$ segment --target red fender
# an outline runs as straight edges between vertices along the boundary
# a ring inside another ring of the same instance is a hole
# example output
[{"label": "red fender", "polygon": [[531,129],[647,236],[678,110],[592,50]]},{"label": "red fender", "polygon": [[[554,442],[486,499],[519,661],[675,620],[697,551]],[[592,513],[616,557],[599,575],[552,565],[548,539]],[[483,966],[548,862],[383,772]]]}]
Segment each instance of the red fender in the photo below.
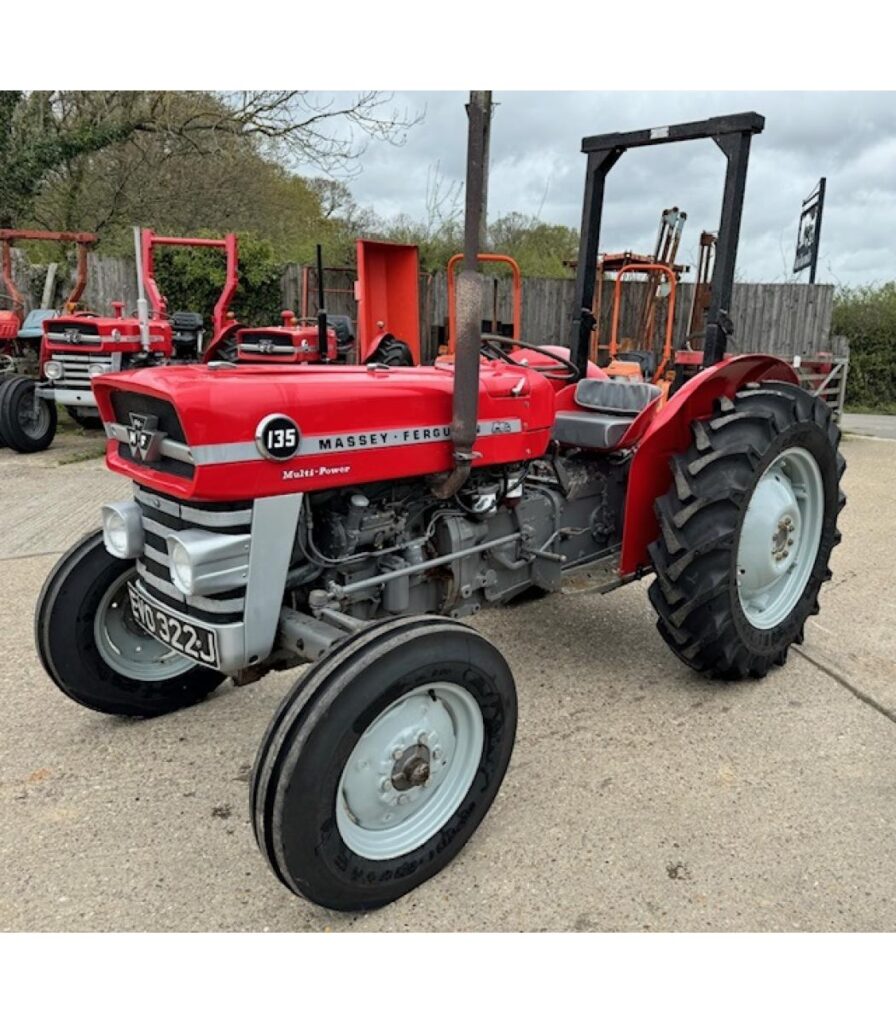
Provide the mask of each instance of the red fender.
[{"label": "red fender", "polygon": [[713,415],[715,400],[722,396],[731,397],[748,382],[762,380],[774,380],[799,384],[798,374],[789,364],[773,356],[752,354],[736,356],[705,369],[685,384],[658,412],[637,448],[632,460],[628,482],[619,575],[625,576],[651,566],[647,547],[658,537],[659,529],[654,510],[654,501],[669,489],[672,479],[669,462],[672,455],[686,451],[692,442],[691,422]]}]

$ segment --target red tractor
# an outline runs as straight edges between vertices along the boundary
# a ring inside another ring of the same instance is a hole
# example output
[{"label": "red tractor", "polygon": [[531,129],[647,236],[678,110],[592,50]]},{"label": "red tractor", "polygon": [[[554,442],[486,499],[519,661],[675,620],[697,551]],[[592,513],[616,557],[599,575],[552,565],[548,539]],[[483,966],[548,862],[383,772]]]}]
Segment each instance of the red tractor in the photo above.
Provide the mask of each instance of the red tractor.
[{"label": "red tractor", "polygon": [[[792,367],[769,355],[726,357],[727,319],[750,141],[765,123],[755,112],[584,140],[588,162],[572,344],[566,351],[481,333],[479,252],[487,100],[474,92],[471,103],[464,268],[458,279],[458,327],[454,361],[426,367],[336,366],[318,364],[170,366],[99,376],[92,382],[108,436],[107,465],[134,481],[133,498],[104,505],[101,528],[72,547],[49,574],[36,608],[36,642],[46,674],[73,701],[109,715],[153,716],[195,704],[229,678],[246,684],[273,670],[311,663],[279,706],[261,743],[250,784],[251,815],[259,848],[278,879],[291,891],[332,909],[355,910],[381,906],[409,892],[446,866],[480,825],[502,782],[514,744],[518,708],[513,675],[501,652],[463,620],[483,607],[501,605],[528,591],[552,593],[588,578],[590,590],[608,591],[653,572],[649,595],[670,651],[694,670],[726,681],[761,676],[783,663],[813,612],[837,542],[843,465],[829,408],[800,388]],[[611,379],[588,359],[604,177],[630,147],[713,137],[729,159],[703,363],[661,406],[658,386]]]},{"label": "red tractor", "polygon": [[[387,366],[413,366],[420,362],[419,299],[419,267],[417,246],[365,240],[357,242],[358,277],[356,291],[358,303],[358,327],[356,332],[348,316],[329,316],[325,307],[324,273],[321,245],[317,248],[318,316],[298,318],[292,310],[283,310],[282,323],[274,326],[243,328],[236,333],[236,357],[239,362],[377,364]],[[217,348],[208,351],[206,362],[222,358]]]},{"label": "red tractor", "polygon": [[[203,353],[203,316],[195,312],[168,312],[167,302],[155,281],[154,258],[156,249],[165,245],[222,249],[226,257],[226,278],[212,317],[213,336],[208,348],[220,352],[235,351],[233,339],[239,326],[231,316],[230,306],[237,287],[237,238],[232,233],[221,239],[163,237],[147,229],[134,233],[140,296],[136,315],[125,315],[122,302],[112,302],[112,315],[75,311],[71,296],[65,313],[44,320],[39,363],[39,380],[22,375],[6,383],[0,393],[0,434],[8,446],[19,452],[36,452],[51,445],[57,426],[56,404],[64,405],[78,423],[99,425],[97,405],[90,385],[94,377],[103,373],[200,360]],[[78,281],[83,289],[83,272]]]}]

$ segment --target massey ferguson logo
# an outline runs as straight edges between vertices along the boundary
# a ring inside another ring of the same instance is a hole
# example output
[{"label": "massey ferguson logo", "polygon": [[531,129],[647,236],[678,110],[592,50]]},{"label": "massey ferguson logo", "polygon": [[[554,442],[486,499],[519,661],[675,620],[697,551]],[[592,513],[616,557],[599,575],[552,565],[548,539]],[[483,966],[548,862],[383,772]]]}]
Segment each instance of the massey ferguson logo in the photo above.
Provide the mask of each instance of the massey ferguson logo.
[{"label": "massey ferguson logo", "polygon": [[268,338],[263,338],[258,343],[259,352],[263,354],[271,354],[274,350],[274,341]]},{"label": "massey ferguson logo", "polygon": [[78,344],[81,340],[81,331],[77,328],[66,328],[63,333],[66,342],[72,344]]},{"label": "massey ferguson logo", "polygon": [[128,429],[128,442],[132,456],[140,461],[149,462],[159,460],[161,443],[166,434],[156,429],[158,425],[158,417],[151,415],[129,413],[130,425]]}]

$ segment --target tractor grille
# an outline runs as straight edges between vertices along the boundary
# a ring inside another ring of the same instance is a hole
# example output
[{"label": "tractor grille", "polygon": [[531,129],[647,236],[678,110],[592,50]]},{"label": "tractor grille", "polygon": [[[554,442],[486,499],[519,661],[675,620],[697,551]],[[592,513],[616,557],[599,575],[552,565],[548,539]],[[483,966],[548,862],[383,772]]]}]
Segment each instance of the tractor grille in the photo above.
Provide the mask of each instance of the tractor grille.
[{"label": "tractor grille", "polygon": [[[185,445],[185,436],[174,406],[162,399],[130,391],[114,390],[110,396],[117,424],[126,430],[130,423],[130,414],[151,415],[157,417],[159,430],[164,432],[168,440]],[[164,454],[149,465],[154,470],[187,479],[191,479],[195,471],[193,464]],[[126,461],[141,467],[148,465],[133,455],[127,442],[119,437],[118,455]]]},{"label": "tractor grille", "polygon": [[165,537],[169,532],[199,528],[212,532],[230,534],[245,534],[251,531],[252,501],[213,504],[178,501],[145,487],[135,486],[133,494],[141,509],[146,547],[137,562],[137,569],[144,587],[150,595],[175,611],[214,624],[242,621],[244,616],[246,587],[240,587],[210,596],[184,596],[171,581]]},{"label": "tractor grille", "polygon": [[93,344],[99,340],[99,326],[86,320],[79,320],[74,322],[52,321],[47,334],[48,341],[70,344]]},{"label": "tractor grille", "polygon": [[86,355],[63,353],[54,353],[53,360],[61,364],[63,368],[63,376],[59,383],[64,387],[90,391],[90,377],[88,373],[88,367],[93,365],[102,366],[104,372],[112,371],[112,357],[107,355]]}]

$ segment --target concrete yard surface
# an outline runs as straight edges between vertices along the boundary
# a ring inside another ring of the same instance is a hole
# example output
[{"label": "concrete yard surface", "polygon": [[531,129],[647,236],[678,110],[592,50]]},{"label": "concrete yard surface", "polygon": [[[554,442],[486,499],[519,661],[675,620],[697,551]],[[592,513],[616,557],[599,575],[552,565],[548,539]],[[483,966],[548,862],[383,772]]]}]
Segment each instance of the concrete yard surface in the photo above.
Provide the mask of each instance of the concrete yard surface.
[{"label": "concrete yard surface", "polygon": [[100,502],[129,493],[129,484],[105,471],[91,439],[68,436],[34,459],[0,449],[0,637],[2,700],[0,743],[0,928],[7,930],[497,931],[892,930],[896,927],[895,817],[896,811],[896,443],[846,437],[848,506],[840,519],[845,542],[833,554],[834,579],[822,590],[822,612],[808,624],[805,644],[763,681],[717,684],[694,675],[664,647],[642,581],[608,595],[552,596],[481,614],[472,622],[503,650],[517,678],[521,712],[516,749],[501,794],[474,838],[442,874],[382,911],[356,915],[325,911],[294,897],[276,881],[256,847],[248,817],[247,778],[265,726],[298,672],[274,675],[241,690],[226,682],[209,700],[191,710],[144,722],[103,717],[69,702],[43,673],[33,648],[32,619],[36,595],[60,551],[97,522]]}]

